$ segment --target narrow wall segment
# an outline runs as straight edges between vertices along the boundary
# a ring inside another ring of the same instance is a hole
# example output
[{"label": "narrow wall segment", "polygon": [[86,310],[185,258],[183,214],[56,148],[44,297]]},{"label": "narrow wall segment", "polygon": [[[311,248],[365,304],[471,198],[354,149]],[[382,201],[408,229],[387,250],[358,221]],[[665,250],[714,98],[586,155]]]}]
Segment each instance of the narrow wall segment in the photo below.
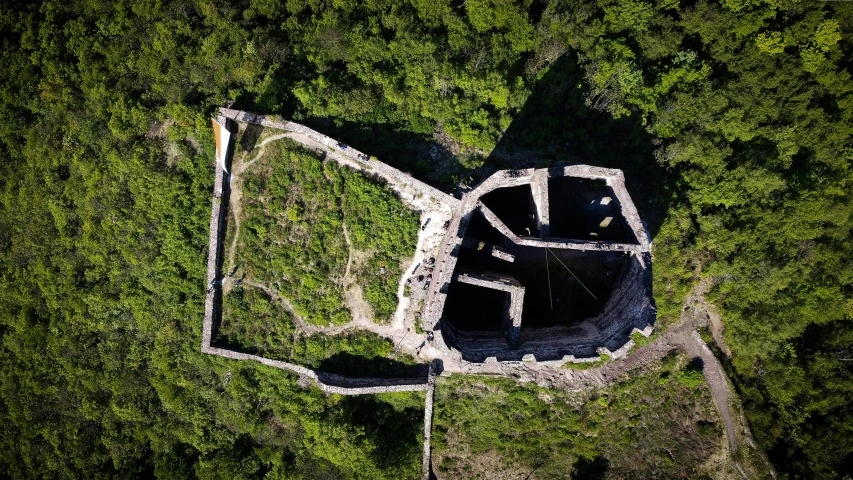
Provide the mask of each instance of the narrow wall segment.
[{"label": "narrow wall segment", "polygon": [[342,143],[303,125],[294,122],[274,120],[265,116],[231,109],[221,108],[220,113],[224,116],[233,120],[296,133],[304,135],[332,150],[335,150],[350,158],[363,169],[374,172],[391,183],[412,188],[452,208],[457,208],[459,200],[389,165],[374,159],[350,146],[341,147]]},{"label": "narrow wall segment", "polygon": [[495,273],[478,273],[465,271],[460,273],[457,277],[458,282],[506,292],[510,295],[506,307],[506,315],[503,327],[510,348],[517,348],[520,335],[525,288],[512,276]]},{"label": "narrow wall segment", "polygon": [[222,216],[222,203],[221,198],[223,193],[224,173],[222,162],[214,161],[215,169],[211,216],[210,221],[210,230],[205,290],[206,290],[202,345],[203,350],[211,344],[212,340],[213,320],[215,304],[218,256],[220,245],[220,231]]},{"label": "narrow wall segment", "polygon": [[436,375],[434,363],[431,363],[429,372],[426,393],[424,424],[424,433],[422,469],[424,480],[429,480],[431,471],[431,433],[433,410],[435,383]]},{"label": "narrow wall segment", "polygon": [[540,238],[544,240],[550,237],[549,191],[548,180],[548,170],[543,169],[535,171],[531,184],[532,197],[537,211],[537,227]]}]

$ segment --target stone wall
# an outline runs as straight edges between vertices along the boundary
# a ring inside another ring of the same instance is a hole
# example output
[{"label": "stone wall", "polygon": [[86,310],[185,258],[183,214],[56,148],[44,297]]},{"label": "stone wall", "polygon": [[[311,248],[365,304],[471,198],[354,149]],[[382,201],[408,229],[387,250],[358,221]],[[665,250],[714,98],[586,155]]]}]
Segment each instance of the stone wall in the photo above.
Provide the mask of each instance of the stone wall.
[{"label": "stone wall", "polygon": [[[480,343],[466,338],[469,333],[443,327],[441,320],[446,299],[446,292],[455,269],[459,250],[465,241],[465,231],[474,209],[479,209],[489,223],[514,244],[530,247],[587,251],[620,251],[630,253],[644,271],[650,261],[648,236],[625,186],[623,173],[619,170],[583,165],[575,165],[551,169],[530,169],[498,171],[465,194],[451,221],[450,227],[438,253],[434,278],[425,302],[425,318],[428,326],[434,327],[438,346],[471,345]],[[635,244],[553,238],[549,237],[549,217],[548,178],[566,176],[603,180],[612,190],[622,216],[639,242]],[[520,237],[512,232],[480,199],[485,194],[499,188],[518,186],[530,184],[538,225],[540,229],[540,238]],[[594,345],[578,347],[578,352],[594,353]],[[484,347],[477,356],[482,357],[489,348]],[[577,335],[577,332],[562,332],[567,335]],[[546,348],[543,355],[550,355]]]},{"label": "stone wall", "polygon": [[[215,165],[214,191],[213,191],[205,291],[205,311],[203,319],[202,352],[236,360],[249,360],[296,373],[302,377],[311,379],[325,392],[344,395],[354,395],[409,391],[423,391],[428,389],[428,379],[420,378],[394,378],[390,379],[372,378],[350,378],[324,372],[318,372],[302,366],[235,351],[213,347],[212,343],[214,336],[214,317],[216,313],[216,297],[221,291],[221,276],[218,268],[222,247],[222,224],[224,209],[222,198],[224,189],[228,178],[221,163],[217,161]],[[216,119],[224,124],[225,118]]]},{"label": "stone wall", "polygon": [[649,239],[635,206],[625,186],[624,174],[621,170],[596,167],[585,165],[575,165],[550,170],[551,176],[560,175],[604,180],[612,189],[618,201],[622,216],[633,231],[640,245],[644,247],[642,251],[649,251]]},{"label": "stone wall", "polygon": [[[443,312],[447,292],[458,258],[458,254],[464,240],[464,233],[473,214],[475,204],[464,198],[452,219],[439,250],[433,274],[433,281],[428,292],[425,304],[425,320],[428,328],[436,328]],[[443,341],[439,338],[438,346]]]},{"label": "stone wall", "polygon": [[426,391],[424,426],[424,433],[422,469],[424,480],[430,480],[431,467],[430,463],[431,457],[431,430],[433,410],[436,370],[434,362],[430,367],[428,378],[428,387]]},{"label": "stone wall", "polygon": [[547,170],[537,170],[534,174],[531,183],[532,198],[537,212],[536,219],[540,238],[544,240],[550,237],[550,216],[549,195],[548,174]]},{"label": "stone wall", "polygon": [[[402,392],[424,391],[428,389],[428,380],[421,378],[349,378],[323,372],[317,372],[308,368],[282,361],[274,360],[258,356],[215,347],[209,347],[201,349],[205,353],[236,360],[249,360],[261,363],[265,365],[293,372],[304,378],[311,379],[322,390],[328,393],[344,395],[354,395]],[[334,384],[326,383],[333,380]]]},{"label": "stone wall", "polygon": [[220,162],[215,162],[214,194],[212,200],[212,208],[210,222],[210,230],[205,290],[206,290],[205,305],[205,311],[203,321],[203,327],[202,350],[211,345],[212,339],[215,302],[218,286],[213,284],[217,280],[217,270],[221,241],[220,231],[222,216],[222,188],[224,176],[224,172]]},{"label": "stone wall", "polygon": [[332,150],[337,151],[355,161],[366,170],[374,173],[383,178],[390,183],[411,188],[419,192],[453,208],[458,206],[459,200],[391,166],[377,160],[350,146],[343,148],[339,146],[340,142],[305,126],[291,121],[273,119],[266,116],[232,109],[220,108],[220,113],[224,116],[238,122],[250,123],[304,135]]},{"label": "stone wall", "polygon": [[[483,362],[492,357],[497,361],[504,362],[521,360],[525,354],[541,364],[545,361],[567,362],[580,362],[584,358],[598,359],[601,352],[616,358],[624,356],[632,346],[630,335],[636,331],[648,337],[652,332],[655,313],[651,297],[651,270],[644,267],[639,254],[628,258],[614,283],[615,287],[601,314],[570,327],[553,327],[521,330],[517,350],[497,339],[491,332],[460,331],[447,322],[441,321],[441,332],[449,346],[459,351],[463,360],[474,363]],[[650,258],[643,260],[648,263]]]}]

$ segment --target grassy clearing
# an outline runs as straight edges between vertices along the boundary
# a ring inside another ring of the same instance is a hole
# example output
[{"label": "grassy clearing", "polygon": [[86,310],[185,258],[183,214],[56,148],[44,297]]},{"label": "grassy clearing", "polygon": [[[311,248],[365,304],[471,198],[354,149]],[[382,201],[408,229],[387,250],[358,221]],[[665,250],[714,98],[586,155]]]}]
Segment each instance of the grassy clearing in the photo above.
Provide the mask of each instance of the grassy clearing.
[{"label": "grassy clearing", "polygon": [[708,390],[696,368],[681,354],[671,354],[645,373],[600,390],[578,393],[570,393],[542,388],[532,384],[522,385],[507,379],[456,376],[440,379],[437,389],[433,437],[434,453],[433,466],[445,478],[527,478],[565,478],[569,475],[580,478],[696,478],[707,474],[704,465],[719,449],[724,439],[721,424]]},{"label": "grassy clearing", "polygon": [[374,312],[376,321],[386,321],[397,307],[396,288],[401,272],[400,261],[412,255],[417,241],[418,215],[404,205],[391,190],[360,173],[332,162],[324,162],[319,154],[286,139],[266,145],[267,153],[244,173],[238,185],[242,190],[239,239],[235,264],[250,277],[270,286],[291,304],[298,315],[306,321],[318,325],[342,325],[352,320],[352,314],[344,298],[343,276],[350,251],[343,234],[344,223],[351,234],[353,248],[366,253],[366,261],[360,263],[352,274]]}]

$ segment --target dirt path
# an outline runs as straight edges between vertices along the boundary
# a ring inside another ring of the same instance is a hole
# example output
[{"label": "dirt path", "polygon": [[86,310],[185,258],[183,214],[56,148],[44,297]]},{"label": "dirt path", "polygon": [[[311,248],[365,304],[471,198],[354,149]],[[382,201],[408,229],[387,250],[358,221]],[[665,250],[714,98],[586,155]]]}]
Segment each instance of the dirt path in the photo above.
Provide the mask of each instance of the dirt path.
[{"label": "dirt path", "polygon": [[359,325],[365,325],[374,323],[375,316],[373,308],[364,298],[363,290],[351,274],[352,264],[356,261],[362,262],[363,258],[357,260],[356,257],[363,257],[365,253],[355,250],[352,243],[345,223],[342,223],[343,231],[346,244],[348,248],[348,257],[344,275],[341,283],[344,290],[344,299],[352,314],[353,322]]},{"label": "dirt path", "polygon": [[293,316],[294,322],[297,326],[299,330],[308,335],[312,335],[320,333],[331,335],[336,335],[351,330],[361,329],[370,331],[379,335],[390,339],[399,341],[406,334],[390,325],[379,325],[366,318],[353,320],[343,325],[324,327],[315,325],[308,323],[297,314],[290,303],[276,291],[262,284],[247,278],[244,278],[243,283],[252,287],[260,289],[269,295],[273,300],[277,301]]},{"label": "dirt path", "polygon": [[709,325],[714,342],[727,357],[731,357],[732,353],[730,349],[726,344],[722,333],[724,328],[720,312],[716,307],[716,306],[705,303],[707,304],[705,310],[708,316]]},{"label": "dirt path", "polygon": [[242,196],[241,180],[241,174],[250,166],[260,159],[265,152],[265,146],[272,142],[286,137],[286,134],[279,134],[264,139],[260,144],[255,147],[258,151],[254,158],[248,162],[237,162],[237,164],[232,166],[231,185],[237,187],[231,189],[229,200],[229,208],[234,220],[234,235],[228,251],[228,267],[229,271],[234,268],[235,262],[235,254],[240,232],[240,216],[242,212],[241,206]]},{"label": "dirt path", "polygon": [[[407,317],[408,300],[405,296],[405,280],[413,267],[422,262],[424,255],[432,244],[437,245],[443,235],[442,225],[451,215],[450,207],[438,203],[414,190],[392,182],[388,184],[404,202],[422,213],[422,217],[431,218],[430,226],[424,231],[419,232],[418,243],[413,260],[406,274],[402,275],[398,288],[398,308],[390,325],[374,324],[372,307],[363,299],[363,293],[352,278],[352,270],[357,260],[357,253],[353,250],[348,231],[344,225],[344,236],[349,249],[349,253],[343,280],[347,304],[353,313],[353,320],[341,326],[318,326],[310,324],[296,314],[291,305],[274,290],[247,278],[243,283],[263,290],[274,299],[280,302],[292,316],[299,329],[308,335],[322,333],[333,335],[356,329],[367,330],[392,340],[397,348],[412,353],[426,340],[425,335],[417,335],[412,331],[413,321]],[[235,233],[228,250],[229,267],[233,269],[239,237],[242,193],[240,188],[241,174],[263,156],[266,147],[269,143],[285,138],[290,138],[310,148],[321,151],[329,159],[361,171],[366,169],[350,158],[302,134],[290,132],[270,136],[256,146],[257,154],[249,161],[237,161],[232,168],[232,191],[229,204],[234,220]],[[224,287],[225,292],[233,288],[233,282],[226,281]],[[373,173],[368,169],[367,174]]]},{"label": "dirt path", "polygon": [[307,323],[297,314],[289,302],[278,294],[275,290],[271,289],[264,285],[253,281],[247,278],[245,278],[242,282],[248,285],[262,290],[266,293],[273,299],[279,302],[292,316],[295,324],[302,330],[307,333],[315,333],[317,327]]},{"label": "dirt path", "polygon": [[249,167],[262,157],[261,156],[265,153],[265,147],[270,143],[287,137],[287,134],[276,134],[265,139],[259,144],[254,147],[258,151],[254,158],[247,162],[241,162],[232,168],[232,172],[234,176],[238,176],[244,172]]}]

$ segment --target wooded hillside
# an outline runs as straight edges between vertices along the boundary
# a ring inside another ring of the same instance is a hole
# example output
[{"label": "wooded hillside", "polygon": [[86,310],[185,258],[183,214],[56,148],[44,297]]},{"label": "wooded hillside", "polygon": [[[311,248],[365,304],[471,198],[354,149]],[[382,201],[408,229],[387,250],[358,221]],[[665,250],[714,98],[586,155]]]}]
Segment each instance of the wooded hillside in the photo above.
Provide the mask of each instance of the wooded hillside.
[{"label": "wooded hillside", "polygon": [[714,284],[712,299],[722,308],[732,359],[729,366],[756,438],[782,474],[792,478],[838,478],[853,472],[853,197],[853,79],[853,2],[795,2],[787,0],[651,1],[370,0],[110,1],[47,0],[42,2],[5,2],[0,12],[0,315],[0,470],[15,478],[171,476],[404,478],[419,471],[417,398],[329,398],[298,388],[293,377],[258,366],[239,366],[199,353],[213,153],[208,115],[231,99],[235,108],[278,114],[312,125],[437,184],[455,187],[496,168],[582,162],[623,169],[655,243],[655,295],[662,327],[671,322],[698,276]]}]

